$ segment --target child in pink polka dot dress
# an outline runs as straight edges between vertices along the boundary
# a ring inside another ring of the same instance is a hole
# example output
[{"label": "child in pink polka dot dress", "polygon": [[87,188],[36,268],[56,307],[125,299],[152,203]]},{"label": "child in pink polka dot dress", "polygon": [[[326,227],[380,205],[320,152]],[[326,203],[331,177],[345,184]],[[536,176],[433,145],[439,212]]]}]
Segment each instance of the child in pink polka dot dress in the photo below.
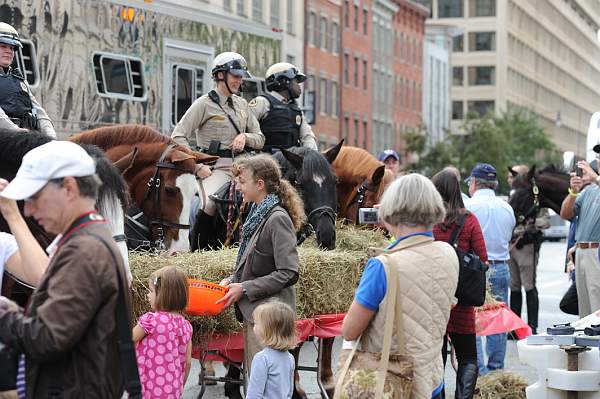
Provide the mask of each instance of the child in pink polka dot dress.
[{"label": "child in pink polka dot dress", "polygon": [[182,396],[184,386],[188,376],[191,364],[191,353],[192,349],[191,340],[193,330],[191,324],[182,315],[187,305],[188,299],[188,289],[187,278],[184,272],[175,266],[167,266],[153,273],[149,280],[149,289],[148,298],[154,312],[149,312],[143,315],[133,329],[133,339],[136,344],[137,361],[144,399],[178,399]]}]

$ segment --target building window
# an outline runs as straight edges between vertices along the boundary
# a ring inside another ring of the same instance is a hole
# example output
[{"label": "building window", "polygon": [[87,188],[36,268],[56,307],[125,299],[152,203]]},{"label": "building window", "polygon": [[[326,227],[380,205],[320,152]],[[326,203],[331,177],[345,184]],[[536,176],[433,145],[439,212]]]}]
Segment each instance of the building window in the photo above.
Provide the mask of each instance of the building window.
[{"label": "building window", "polygon": [[367,60],[363,60],[363,89],[366,90],[368,89],[368,62]]},{"label": "building window", "polygon": [[331,25],[331,50],[333,54],[338,54],[339,52],[339,24],[336,22],[332,22]]},{"label": "building window", "polygon": [[321,77],[319,84],[319,107],[320,113],[325,114],[327,114],[327,83],[326,79],[322,78]]},{"label": "building window", "polygon": [[349,84],[349,56],[348,54],[344,54],[344,61],[343,70],[344,80],[344,84]]},{"label": "building window", "polygon": [[349,119],[348,117],[344,117],[344,121],[343,136],[342,138],[344,139],[345,143],[348,143],[349,129],[350,131]]},{"label": "building window", "polygon": [[339,87],[337,82],[333,81],[332,81],[330,85],[331,89],[331,116],[336,118],[339,114]]},{"label": "building window", "polygon": [[320,18],[319,46],[324,50],[329,50],[328,41],[328,23],[327,18],[323,17]]},{"label": "building window", "polygon": [[308,30],[308,41],[310,45],[316,46],[317,39],[316,22],[316,15],[313,11],[309,13],[308,24],[307,28]]},{"label": "building window", "polygon": [[483,116],[489,112],[494,112],[495,102],[492,100],[476,100],[474,101],[468,101],[468,112],[473,112],[480,116]]},{"label": "building window", "polygon": [[146,96],[146,90],[144,80],[142,61],[138,59],[124,56],[99,53],[94,53],[92,58],[96,81],[96,86],[99,94],[105,96],[131,100],[145,100]]},{"label": "building window", "polygon": [[359,87],[359,61],[358,57],[354,57],[354,85],[355,87]]},{"label": "building window", "polygon": [[354,25],[354,30],[358,32],[359,28],[359,8],[357,4],[355,4],[354,7],[354,13],[353,17]]},{"label": "building window", "polygon": [[286,21],[286,29],[288,33],[293,34],[294,34],[294,0],[287,0]]},{"label": "building window", "polygon": [[349,27],[349,0],[345,0],[344,3],[344,10],[343,8],[344,16],[344,27],[347,28]]},{"label": "building window", "polygon": [[294,64],[295,66],[295,61],[296,57],[293,55],[287,54],[286,57],[286,62],[291,63],[289,64]]},{"label": "building window", "polygon": [[262,0],[252,0],[252,19],[258,22],[263,22],[263,4]]},{"label": "building window", "polygon": [[492,17],[496,15],[496,0],[471,0],[470,5],[471,5],[470,14],[471,17]]},{"label": "building window", "polygon": [[368,11],[367,9],[363,9],[363,18],[362,22],[363,28],[363,33],[364,35],[368,35]]},{"label": "building window", "polygon": [[32,41],[22,39],[21,42],[23,47],[16,50],[14,60],[12,66],[18,68],[24,76],[28,84],[33,87],[39,85],[39,76],[38,65],[36,55],[35,47]]},{"label": "building window", "polygon": [[367,149],[367,145],[368,129],[368,123],[367,121],[363,121],[363,132],[362,143],[362,147],[363,149]]},{"label": "building window", "polygon": [[439,18],[459,18],[463,17],[463,0],[442,0],[444,1],[439,1],[438,6],[438,12]]},{"label": "building window", "polygon": [[188,65],[175,65],[172,67],[173,79],[172,97],[171,101],[172,107],[171,120],[172,126],[176,125],[195,100],[203,94],[203,86],[204,70],[200,68],[196,68]]},{"label": "building window", "polygon": [[237,0],[236,9],[237,7],[237,14],[240,16],[246,17],[247,16],[245,6],[245,0]]},{"label": "building window", "polygon": [[314,75],[308,75],[307,78],[305,85],[306,89],[305,91],[314,91],[315,89],[315,79]]},{"label": "building window", "polygon": [[459,35],[454,37],[453,40],[453,51],[456,52],[460,52],[464,51],[464,35],[462,34]]},{"label": "building window", "polygon": [[469,85],[473,86],[484,85],[495,85],[495,66],[476,66],[474,67],[469,67],[468,74],[469,72]]},{"label": "building window", "polygon": [[232,1],[230,0],[223,0],[223,6],[226,11],[232,11]]},{"label": "building window", "polygon": [[495,32],[470,32],[469,35],[469,51],[473,52],[478,51],[495,51],[496,49]]},{"label": "building window", "polygon": [[354,120],[354,131],[353,144],[354,146],[358,146],[359,128],[359,121],[357,117],[355,117]]},{"label": "building window", "polygon": [[270,16],[271,26],[277,28],[281,27],[280,26],[280,0],[271,0],[270,5]]},{"label": "building window", "polygon": [[464,70],[462,66],[458,67],[453,67],[453,86],[463,86],[464,82]]}]

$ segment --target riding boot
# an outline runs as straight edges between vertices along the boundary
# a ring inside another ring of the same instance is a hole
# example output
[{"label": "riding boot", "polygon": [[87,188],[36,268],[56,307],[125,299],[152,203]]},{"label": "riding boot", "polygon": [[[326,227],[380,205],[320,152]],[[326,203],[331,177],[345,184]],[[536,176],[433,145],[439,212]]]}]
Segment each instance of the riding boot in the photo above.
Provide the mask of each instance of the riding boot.
[{"label": "riding boot", "polygon": [[464,364],[459,364],[457,372],[457,377],[455,395],[455,399],[472,399],[474,394],[477,380],[478,376],[478,365],[475,363],[468,363]]},{"label": "riding boot", "polygon": [[519,317],[521,317],[522,301],[522,293],[519,289],[519,291],[512,291],[511,289],[510,294],[510,307],[511,311],[517,315]]},{"label": "riding boot", "polygon": [[192,252],[209,248],[214,240],[210,237],[215,235],[214,228],[215,230],[215,218],[212,216],[207,214],[201,210],[199,210],[192,229],[190,232],[190,248]]},{"label": "riding boot", "polygon": [[526,302],[527,308],[528,324],[532,330],[532,334],[537,334],[538,321],[539,305],[539,300],[537,288],[533,288],[532,290],[526,291]]},{"label": "riding boot", "polygon": [[[224,383],[224,390],[225,396],[231,399],[243,399],[240,390],[240,385],[229,382]],[[241,379],[241,372],[238,368],[233,366],[234,365],[229,365],[226,377],[237,380]]]}]

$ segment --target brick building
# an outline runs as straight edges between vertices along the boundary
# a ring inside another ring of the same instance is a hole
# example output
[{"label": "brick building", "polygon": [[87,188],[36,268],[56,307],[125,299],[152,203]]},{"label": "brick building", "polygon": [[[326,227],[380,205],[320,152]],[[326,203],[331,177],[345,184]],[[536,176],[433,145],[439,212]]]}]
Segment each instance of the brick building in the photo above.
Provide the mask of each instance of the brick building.
[{"label": "brick building", "polygon": [[372,98],[371,88],[372,84],[371,74],[372,34],[371,14],[372,10],[372,0],[344,0],[342,6],[342,31],[341,40],[343,52],[340,56],[342,84],[341,97],[341,131],[346,144],[371,150],[372,144],[371,102]]},{"label": "brick building", "polygon": [[319,147],[324,148],[337,143],[341,137],[340,124],[340,55],[341,51],[340,28],[341,0],[305,0],[305,7],[306,23],[304,64],[307,77],[305,85],[305,93],[315,91],[315,112],[316,122],[312,127],[317,137]]},{"label": "brick building", "polygon": [[418,131],[422,123],[423,67],[423,51],[425,31],[425,21],[429,14],[429,9],[411,0],[394,0],[399,9],[394,19],[395,42],[394,47],[394,70],[395,74],[394,91],[394,136],[395,149],[402,153],[404,152],[404,144],[403,135],[409,132]]}]

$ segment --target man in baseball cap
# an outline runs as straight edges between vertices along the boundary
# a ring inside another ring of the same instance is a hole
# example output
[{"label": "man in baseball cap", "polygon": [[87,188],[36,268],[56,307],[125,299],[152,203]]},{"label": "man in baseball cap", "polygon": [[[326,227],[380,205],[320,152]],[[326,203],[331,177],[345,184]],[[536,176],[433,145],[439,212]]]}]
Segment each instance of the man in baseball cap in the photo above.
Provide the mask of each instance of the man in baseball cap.
[{"label": "man in baseball cap", "polygon": [[[74,143],[63,141],[51,141],[28,152],[24,157],[16,176],[0,195],[7,198],[25,201],[25,214],[32,217],[47,231],[58,236],[48,249],[50,260],[28,308],[25,312],[6,298],[0,296],[0,341],[17,353],[23,353],[25,358],[27,397],[48,396],[50,392],[62,397],[87,397],[91,391],[97,393],[98,397],[121,398],[124,389],[123,369],[132,370],[135,365],[135,355],[129,351],[129,358],[120,358],[120,345],[132,347],[130,320],[115,319],[116,309],[120,309],[127,319],[130,314],[126,273],[122,258],[103,217],[94,210],[100,182],[95,173],[95,163],[83,148]],[[132,397],[140,391],[136,368],[133,380],[137,379],[137,385],[129,392]],[[128,376],[128,386],[134,386]],[[76,382],[70,378],[77,374]]]},{"label": "man in baseball cap", "polygon": [[380,162],[384,163],[385,167],[391,171],[396,175],[399,173],[400,167],[400,156],[395,150],[391,149],[386,149],[379,154],[378,159]]},{"label": "man in baseball cap", "polygon": [[[490,267],[493,271],[488,278],[491,286],[492,294],[503,302],[508,303],[508,289],[510,277],[508,262],[510,258],[509,245],[516,222],[513,210],[507,202],[497,197],[495,191],[498,185],[497,173],[495,168],[491,165],[486,163],[478,163],[473,169],[470,176],[466,180],[471,198],[465,202],[465,207],[477,217],[482,230],[487,250],[488,260]],[[480,375],[484,375],[491,371],[504,368],[504,360],[506,351],[507,333],[488,335],[484,348],[481,338],[477,338],[477,355]],[[488,354],[487,365],[484,359],[483,352]]]}]

